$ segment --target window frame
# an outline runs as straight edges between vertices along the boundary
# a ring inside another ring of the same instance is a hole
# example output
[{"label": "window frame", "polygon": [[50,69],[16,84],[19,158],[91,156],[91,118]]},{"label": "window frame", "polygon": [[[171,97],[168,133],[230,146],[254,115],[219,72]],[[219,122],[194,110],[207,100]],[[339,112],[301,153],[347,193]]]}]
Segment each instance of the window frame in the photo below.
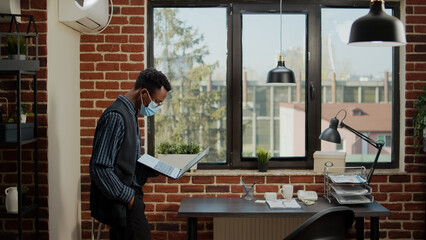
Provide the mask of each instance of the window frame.
[{"label": "window frame", "polygon": [[[168,7],[172,8],[177,7],[184,7],[188,8],[192,7],[196,8],[205,7],[221,7],[226,8],[227,14],[229,16],[233,5],[226,1],[204,1],[200,0],[190,1],[177,1],[163,0],[159,1],[153,0],[148,0],[147,5],[147,53],[147,67],[154,67],[153,29],[153,9],[156,7]],[[155,114],[154,116],[148,117],[146,123],[147,152],[153,156],[155,153]],[[224,163],[199,163],[197,166],[198,169],[230,169],[228,156],[229,150],[229,131],[227,131],[227,161]],[[227,130],[229,126],[229,119],[230,109],[229,104],[233,104],[228,101],[227,114]],[[231,49],[229,38],[230,40],[230,32],[228,28],[227,37],[228,38],[227,45],[227,50]],[[230,81],[229,74],[230,70],[227,69],[226,77],[227,87]],[[229,100],[230,91],[228,86],[227,88],[227,99]],[[230,27],[230,20],[227,16],[226,24]],[[233,58],[231,55],[228,59],[227,68],[229,68],[229,58]]]},{"label": "window frame", "polygon": [[[306,41],[307,45],[306,54],[310,56],[310,59],[306,61],[306,75],[305,90],[308,94],[305,95],[305,102],[307,109],[305,117],[305,121],[307,128],[305,134],[306,147],[305,151],[306,157],[286,157],[272,158],[269,163],[268,168],[284,168],[305,169],[313,167],[313,154],[320,144],[318,138],[308,136],[315,136],[319,126],[310,123],[311,119],[315,119],[315,114],[321,114],[314,110],[318,109],[316,105],[314,89],[320,89],[316,87],[320,81],[314,76],[320,76],[321,68],[315,69],[313,62],[320,61],[320,52],[316,44],[320,44],[320,41],[315,41],[316,37],[307,37],[310,36],[318,36],[320,33],[317,19],[318,17],[318,8],[311,4],[283,4],[282,14],[291,13],[295,13],[306,14]],[[242,68],[242,14],[259,13],[269,13],[267,12],[279,13],[279,3],[267,4],[252,3],[248,4],[241,3],[233,5],[233,12],[232,16],[234,33],[232,37],[234,59],[232,69],[233,74],[231,78],[236,80],[232,82],[232,104],[239,103],[237,107],[232,109],[234,116],[232,119],[234,122],[231,128],[232,130],[231,151],[228,152],[228,158],[231,162],[230,165],[235,168],[248,168],[252,169],[257,167],[257,162],[255,158],[241,157],[242,147],[242,143],[241,139],[242,133],[242,108],[241,104]]]},{"label": "window frame", "polygon": [[[400,47],[392,47],[392,54],[393,58],[392,67],[392,146],[391,163],[382,163],[378,162],[375,168],[390,169],[394,169],[399,168],[399,162],[400,146],[399,142],[400,138]],[[322,8],[369,8],[371,2],[350,1],[346,2],[336,1],[323,1]],[[400,19],[400,2],[385,1],[385,8],[393,10],[393,15],[399,19]],[[359,166],[364,166],[371,169],[372,163],[358,163],[346,162],[346,166],[352,167]]]},{"label": "window frame", "polygon": [[[160,0],[147,0],[147,66],[152,68],[154,63],[153,44],[153,8],[158,7],[225,7],[227,12],[227,49],[228,53],[226,78],[227,86],[227,144],[226,163],[198,163],[198,169],[257,169],[257,163],[254,158],[250,159],[241,157],[242,145],[242,106],[241,94],[242,74],[242,11],[263,12],[273,9],[279,10],[279,2],[265,1],[204,1],[200,0],[188,1]],[[306,27],[307,37],[307,46],[306,53],[309,57],[306,63],[305,101],[306,107],[306,156],[290,158],[272,158],[269,164],[269,168],[304,169],[308,170],[313,168],[313,153],[320,150],[321,144],[318,138],[321,132],[321,105],[322,101],[321,90],[321,62],[321,8],[369,8],[370,1],[340,1],[336,0],[326,1],[303,1],[291,0],[283,2],[283,13],[305,13],[307,17]],[[392,92],[392,151],[390,163],[379,163],[376,168],[399,168],[399,144],[400,134],[399,130],[400,102],[399,84],[400,60],[399,47],[393,47],[392,79],[393,77]],[[147,148],[148,153],[154,154],[155,139],[154,134],[155,125],[154,117],[147,117],[146,128]],[[392,9],[394,17],[400,18],[400,3],[386,1],[384,7]],[[346,163],[347,166],[360,166],[371,167],[372,163]]]}]

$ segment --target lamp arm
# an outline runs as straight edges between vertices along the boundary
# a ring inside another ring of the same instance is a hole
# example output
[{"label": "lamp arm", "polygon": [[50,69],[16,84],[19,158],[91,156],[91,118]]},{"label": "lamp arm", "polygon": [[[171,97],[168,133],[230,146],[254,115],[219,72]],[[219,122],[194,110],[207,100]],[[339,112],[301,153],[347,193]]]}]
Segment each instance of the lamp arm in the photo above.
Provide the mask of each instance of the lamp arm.
[{"label": "lamp arm", "polygon": [[347,125],[342,122],[341,121],[340,126],[342,129],[343,127],[347,129],[362,139],[367,142],[371,145],[378,149],[375,159],[373,163],[367,176],[367,184],[370,184],[370,182],[374,172],[376,164],[377,164],[381,151],[384,145],[384,144],[380,142],[376,142],[370,138],[363,134],[359,132]]},{"label": "lamp arm", "polygon": [[361,133],[347,125],[342,122],[341,121],[340,126],[341,128],[345,128],[347,129],[359,137],[363,140],[367,142],[371,145],[378,149],[380,148],[380,145],[383,146],[383,144],[378,143],[373,140],[365,135]]},{"label": "lamp arm", "polygon": [[367,184],[370,184],[370,182],[374,172],[376,164],[377,164],[383,145],[379,145],[379,147],[374,161],[367,176]]}]

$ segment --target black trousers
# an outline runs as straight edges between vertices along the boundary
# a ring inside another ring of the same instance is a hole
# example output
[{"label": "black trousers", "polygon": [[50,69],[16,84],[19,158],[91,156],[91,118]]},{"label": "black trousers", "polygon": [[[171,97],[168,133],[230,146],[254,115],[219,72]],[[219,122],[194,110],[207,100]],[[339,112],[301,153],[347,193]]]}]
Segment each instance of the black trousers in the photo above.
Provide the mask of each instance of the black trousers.
[{"label": "black trousers", "polygon": [[151,236],[150,229],[146,216],[144,212],[145,208],[145,205],[143,201],[141,193],[136,192],[134,202],[132,208],[127,210],[127,216],[126,221],[127,223],[125,227],[110,226],[110,240],[151,240]]}]

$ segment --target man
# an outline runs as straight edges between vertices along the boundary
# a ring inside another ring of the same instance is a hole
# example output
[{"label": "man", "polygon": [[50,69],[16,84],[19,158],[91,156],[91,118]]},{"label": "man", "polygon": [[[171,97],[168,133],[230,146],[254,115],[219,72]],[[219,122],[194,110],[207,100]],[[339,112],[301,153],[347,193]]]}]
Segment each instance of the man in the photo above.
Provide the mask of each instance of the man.
[{"label": "man", "polygon": [[153,116],[162,104],[171,88],[169,81],[163,73],[154,69],[147,69],[140,72],[133,88],[124,95],[120,95],[113,104],[106,109],[99,119],[94,138],[92,156],[90,162],[91,190],[90,203],[91,215],[99,221],[110,226],[110,240],[131,240],[135,239],[142,240],[151,239],[149,225],[144,212],[145,208],[143,201],[142,187],[146,182],[148,177],[157,176],[152,170],[136,162],[141,154],[141,138],[137,118],[139,113],[145,116]]}]

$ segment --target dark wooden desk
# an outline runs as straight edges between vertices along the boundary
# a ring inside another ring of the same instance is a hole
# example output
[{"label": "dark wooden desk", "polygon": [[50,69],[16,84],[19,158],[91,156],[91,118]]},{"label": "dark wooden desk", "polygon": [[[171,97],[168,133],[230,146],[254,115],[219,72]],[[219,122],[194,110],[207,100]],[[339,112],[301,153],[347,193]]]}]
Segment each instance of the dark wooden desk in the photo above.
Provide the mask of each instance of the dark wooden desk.
[{"label": "dark wooden desk", "polygon": [[[187,239],[193,240],[197,240],[197,218],[200,217],[261,217],[278,217],[282,218],[293,217],[309,217],[327,208],[340,205],[336,203],[329,204],[327,200],[320,198],[314,205],[308,206],[300,202],[301,209],[276,209],[272,210],[265,204],[256,203],[253,201],[248,201],[241,198],[183,198],[178,213],[178,217],[186,217],[188,222],[187,233]],[[378,203],[375,202],[368,204],[345,205],[354,210],[356,222],[356,239],[364,239],[364,217],[370,217],[370,227],[371,231],[370,236],[371,239],[379,239],[379,217],[384,216],[390,216],[390,211]]]}]

